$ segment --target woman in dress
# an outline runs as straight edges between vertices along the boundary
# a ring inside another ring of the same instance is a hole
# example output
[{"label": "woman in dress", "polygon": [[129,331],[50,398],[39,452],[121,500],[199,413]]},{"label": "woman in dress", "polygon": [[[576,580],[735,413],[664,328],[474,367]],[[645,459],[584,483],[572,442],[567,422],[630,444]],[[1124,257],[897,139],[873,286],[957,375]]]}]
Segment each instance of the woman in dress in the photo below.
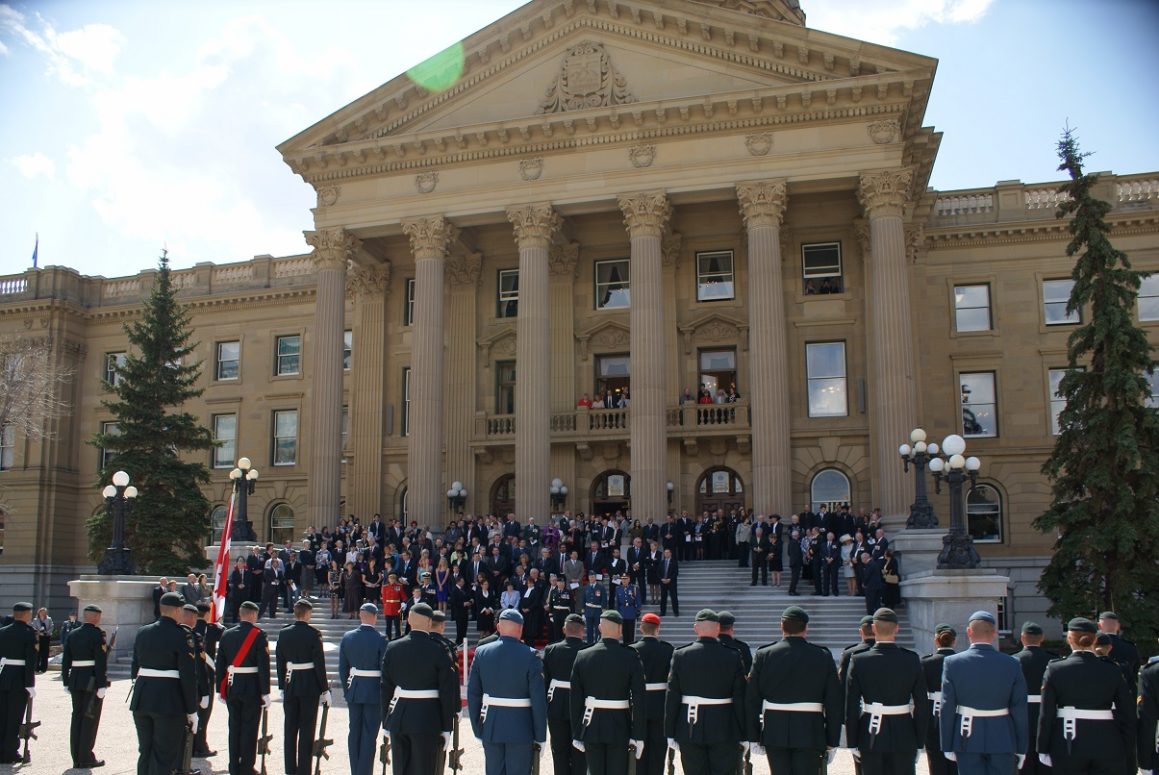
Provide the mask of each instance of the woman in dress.
[{"label": "woman in dress", "polygon": [[440,559],[434,574],[434,581],[436,589],[436,600],[439,611],[446,611],[451,582],[450,580],[451,574],[446,559]]},{"label": "woman in dress", "polygon": [[482,576],[475,594],[475,602],[477,629],[481,638],[491,634],[495,629],[495,609],[498,605],[498,597],[495,591],[490,587],[490,582]]},{"label": "woman in dress", "polygon": [[769,561],[773,579],[772,580],[774,587],[780,587],[781,583],[781,575],[783,571],[783,541],[784,529],[776,529],[779,524],[779,518],[771,524],[768,531],[770,539],[770,552]]},{"label": "woman in dress", "polygon": [[51,639],[54,627],[53,620],[48,615],[46,608],[42,607],[38,609],[36,617],[32,620],[31,625],[37,639],[37,661],[35,672],[39,674],[47,672]]},{"label": "woman in dress", "polygon": [[363,599],[368,601],[375,602],[380,599],[380,590],[383,579],[382,573],[378,566],[377,560],[371,555],[363,573]]},{"label": "woman in dress", "polygon": [[343,572],[339,567],[337,561],[331,560],[327,573],[327,583],[328,595],[330,599],[331,618],[336,620],[339,606],[343,596]]},{"label": "woman in dress", "polygon": [[520,594],[516,591],[512,582],[507,581],[505,590],[500,597],[500,602],[501,610],[514,609],[518,608],[520,600]]},{"label": "woman in dress", "polygon": [[344,577],[344,611],[348,614],[347,618],[352,620],[356,618],[358,610],[361,604],[362,579],[356,565],[353,561],[346,562]]},{"label": "woman in dress", "polygon": [[847,534],[845,534],[840,537],[843,574],[847,584],[847,594],[853,597],[856,593],[855,567],[852,556],[854,541],[853,537]]},{"label": "woman in dress", "polygon": [[882,575],[884,580],[883,605],[893,608],[898,606],[901,600],[900,589],[900,561],[895,556],[892,549],[886,549],[882,569]]}]

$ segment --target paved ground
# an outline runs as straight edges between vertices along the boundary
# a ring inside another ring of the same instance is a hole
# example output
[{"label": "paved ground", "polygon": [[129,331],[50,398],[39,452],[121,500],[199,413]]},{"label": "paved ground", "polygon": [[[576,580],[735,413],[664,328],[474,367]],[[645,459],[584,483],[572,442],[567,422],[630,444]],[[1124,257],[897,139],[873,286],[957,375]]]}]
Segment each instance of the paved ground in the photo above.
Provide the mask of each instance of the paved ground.
[{"label": "paved ground", "polygon": [[[61,685],[59,673],[51,672],[38,678],[38,693],[35,703],[35,717],[43,722],[38,731],[40,738],[32,743],[32,763],[25,765],[0,765],[0,774],[40,775],[83,772],[71,769],[68,742],[71,702]],[[114,682],[107,695],[95,754],[106,761],[106,767],[92,771],[98,775],[133,775],[136,771],[136,735],[126,701],[130,683],[126,679]],[[322,763],[322,775],[338,775],[350,772],[346,747],[347,711],[336,698],[336,706],[331,710],[328,734],[337,741],[331,748],[331,759]],[[210,722],[209,743],[220,754],[208,760],[195,760],[194,764],[204,775],[226,772],[227,726],[223,705],[216,705]],[[482,748],[471,734],[469,725],[464,725],[462,743],[465,751],[463,775],[479,775],[484,772]],[[281,705],[276,699],[271,709],[269,723],[275,738],[276,754],[267,760],[268,774],[273,775],[283,772],[279,731],[283,720]],[[852,775],[852,759],[848,752],[840,750],[829,775]],[[541,772],[548,775],[552,772],[549,747],[543,754]],[[755,763],[754,772],[763,775],[769,772],[767,762]],[[918,762],[918,775],[928,775],[923,755]],[[684,772],[678,765],[677,773]]]}]

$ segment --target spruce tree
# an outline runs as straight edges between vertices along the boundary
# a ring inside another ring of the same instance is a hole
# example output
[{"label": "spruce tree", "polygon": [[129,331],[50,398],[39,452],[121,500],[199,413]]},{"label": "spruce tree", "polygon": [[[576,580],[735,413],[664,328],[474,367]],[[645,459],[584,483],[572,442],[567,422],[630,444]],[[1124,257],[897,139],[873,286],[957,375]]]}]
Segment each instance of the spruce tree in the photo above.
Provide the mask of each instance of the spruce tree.
[{"label": "spruce tree", "polygon": [[[155,284],[140,319],[124,326],[130,347],[115,385],[104,385],[113,397],[101,402],[117,424],[116,433],[98,433],[90,443],[111,451],[110,468],[100,471],[100,486],[108,484],[117,470],[127,471],[140,494],[125,520],[125,540],[140,573],[183,573],[206,564],[203,546],[209,530],[209,503],[199,487],[209,481],[208,467],[201,459],[214,445],[210,431],[201,425],[195,416],[181,410],[185,402],[202,394],[203,390],[196,387],[201,371],[200,363],[192,361],[188,315],[175,298],[167,255],[163,250],[159,263]],[[98,559],[110,542],[112,522],[103,508],[88,522],[91,558]],[[188,453],[195,453],[198,461],[190,462]]]},{"label": "spruce tree", "polygon": [[1052,486],[1052,503],[1035,522],[1036,528],[1057,536],[1054,555],[1039,582],[1039,588],[1052,602],[1050,614],[1063,618],[1115,609],[1139,643],[1155,643],[1159,622],[1159,409],[1148,408],[1149,376],[1158,367],[1145,332],[1132,319],[1143,274],[1133,270],[1126,254],[1111,245],[1107,220],[1111,205],[1093,194],[1097,176],[1082,173],[1083,155],[1072,131],[1067,129],[1058,144],[1061,167],[1072,178],[1058,189],[1070,197],[1058,208],[1058,218],[1069,218],[1068,256],[1076,256],[1068,313],[1089,309],[1089,317],[1068,339],[1068,372],[1061,382],[1058,394],[1067,401],[1059,419],[1060,430],[1053,452],[1042,468]]}]

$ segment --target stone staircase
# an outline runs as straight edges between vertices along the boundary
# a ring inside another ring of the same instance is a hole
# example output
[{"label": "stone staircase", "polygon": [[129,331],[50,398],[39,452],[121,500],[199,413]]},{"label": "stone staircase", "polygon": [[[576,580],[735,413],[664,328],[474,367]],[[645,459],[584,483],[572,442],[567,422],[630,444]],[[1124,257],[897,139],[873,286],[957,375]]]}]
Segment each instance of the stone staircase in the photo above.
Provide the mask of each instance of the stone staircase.
[{"label": "stone staircase", "polygon": [[[753,649],[778,639],[780,614],[786,606],[796,604],[805,609],[810,617],[808,639],[829,648],[837,655],[844,647],[857,641],[858,620],[865,614],[864,599],[859,597],[813,597],[811,581],[799,584],[800,597],[788,596],[788,573],[783,574],[781,587],[750,586],[750,570],[738,567],[735,561],[719,560],[681,563],[679,580],[680,617],[675,617],[670,607],[661,629],[661,638],[677,644],[685,644],[693,639],[692,623],[695,613],[702,608],[731,611],[737,618],[735,636],[749,643]],[[357,622],[344,618],[330,619],[328,600],[314,600],[316,607],[311,623],[322,631],[329,673],[336,677],[338,665],[338,644],[343,634],[357,626]],[[258,624],[268,633],[272,652],[280,629],[292,622],[292,616],[283,610],[276,619],[262,618]],[[915,648],[905,611],[903,606],[898,612],[901,621],[898,644],[908,648]],[[125,655],[109,666],[110,677],[129,677],[130,657]],[[650,600],[643,610],[659,612],[659,601]],[[479,637],[472,622],[468,632],[472,646]]]}]

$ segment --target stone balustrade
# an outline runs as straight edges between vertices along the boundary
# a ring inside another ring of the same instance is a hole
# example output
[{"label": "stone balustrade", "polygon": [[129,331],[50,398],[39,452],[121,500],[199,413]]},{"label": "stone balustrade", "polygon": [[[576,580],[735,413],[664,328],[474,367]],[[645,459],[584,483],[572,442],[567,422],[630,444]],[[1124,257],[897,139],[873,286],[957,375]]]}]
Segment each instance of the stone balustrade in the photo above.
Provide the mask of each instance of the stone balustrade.
[{"label": "stone balustrade", "polygon": [[[668,433],[678,435],[710,435],[725,430],[729,432],[749,430],[751,421],[748,401],[740,401],[735,403],[703,405],[689,403],[667,407],[665,414]],[[553,413],[549,426],[552,438],[594,437],[627,438],[631,425],[631,413],[629,408],[595,409],[578,407],[571,411]],[[476,441],[514,442],[515,437],[516,415],[479,413],[476,420]]]}]

